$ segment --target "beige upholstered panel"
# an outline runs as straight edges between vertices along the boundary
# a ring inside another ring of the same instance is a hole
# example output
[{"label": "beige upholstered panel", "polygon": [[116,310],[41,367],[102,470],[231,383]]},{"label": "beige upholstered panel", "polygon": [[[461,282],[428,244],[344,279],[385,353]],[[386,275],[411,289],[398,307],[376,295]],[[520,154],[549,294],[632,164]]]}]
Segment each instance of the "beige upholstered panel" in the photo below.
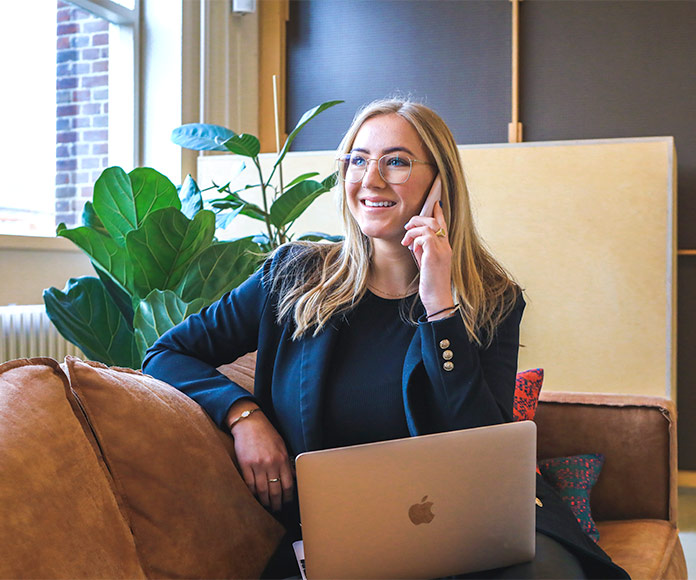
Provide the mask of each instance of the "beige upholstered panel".
[{"label": "beige upholstered panel", "polygon": [[528,304],[523,324],[520,368],[545,367],[545,388],[556,390],[576,389],[670,396],[675,377],[674,272],[675,246],[673,174],[674,156],[671,138],[651,140],[619,140],[600,142],[553,143],[466,149],[462,152],[481,232],[496,255],[510,268],[527,292]]},{"label": "beige upholstered panel", "polygon": [[[520,368],[545,367],[545,388],[557,390],[606,391],[675,397],[675,215],[676,199],[674,139],[667,137],[460,147],[480,232],[499,259],[509,268],[527,291],[528,305],[523,322]],[[296,222],[295,232],[316,231],[340,233],[341,228],[333,197],[327,193]],[[333,169],[333,152],[289,154],[285,168],[285,183],[304,172],[319,171],[323,177]],[[206,187],[212,180],[223,184],[236,175],[241,158],[231,156],[208,156],[199,158],[199,182]],[[233,237],[261,232],[260,223],[243,217],[233,225]],[[246,169],[240,178],[254,180],[253,166]]]}]

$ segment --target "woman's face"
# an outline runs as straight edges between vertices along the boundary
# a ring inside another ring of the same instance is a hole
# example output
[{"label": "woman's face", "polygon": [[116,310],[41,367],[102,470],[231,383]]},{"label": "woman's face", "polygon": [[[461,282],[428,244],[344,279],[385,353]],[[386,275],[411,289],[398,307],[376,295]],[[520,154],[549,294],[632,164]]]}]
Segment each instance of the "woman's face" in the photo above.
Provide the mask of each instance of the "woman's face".
[{"label": "woman's face", "polygon": [[360,153],[364,158],[375,159],[367,164],[366,172],[361,182],[345,184],[347,206],[364,234],[371,238],[400,242],[405,233],[404,226],[411,217],[419,213],[436,174],[436,166],[413,162],[410,176],[404,184],[388,184],[379,173],[377,159],[388,153],[398,153],[402,156],[423,161],[431,160],[418,134],[411,124],[397,114],[386,114],[371,118],[362,125],[355,137],[351,153]]}]

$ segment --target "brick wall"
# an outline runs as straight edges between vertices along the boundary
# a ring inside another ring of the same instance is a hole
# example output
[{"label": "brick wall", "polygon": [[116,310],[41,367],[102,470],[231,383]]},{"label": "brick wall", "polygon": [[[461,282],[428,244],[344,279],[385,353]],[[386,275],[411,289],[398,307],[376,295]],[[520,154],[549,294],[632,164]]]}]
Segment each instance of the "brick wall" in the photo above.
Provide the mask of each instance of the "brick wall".
[{"label": "brick wall", "polygon": [[57,77],[56,96],[57,100],[56,151],[56,224],[63,222],[69,227],[79,225],[84,202],[92,198],[93,184],[108,163],[108,93],[109,23],[68,3],[58,0],[57,5]]}]

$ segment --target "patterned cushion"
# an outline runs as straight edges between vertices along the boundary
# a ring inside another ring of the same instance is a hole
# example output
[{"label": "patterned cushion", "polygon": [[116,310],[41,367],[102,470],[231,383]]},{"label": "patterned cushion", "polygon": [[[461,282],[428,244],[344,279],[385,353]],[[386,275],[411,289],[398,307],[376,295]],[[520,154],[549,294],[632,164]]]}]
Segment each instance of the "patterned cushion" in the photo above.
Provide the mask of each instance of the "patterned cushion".
[{"label": "patterned cushion", "polygon": [[599,539],[599,532],[590,512],[590,491],[598,479],[604,460],[604,456],[600,454],[585,454],[576,456],[548,459],[539,461],[539,466],[545,479],[553,485],[561,497],[569,506],[575,515],[582,528],[596,543]]},{"label": "patterned cushion", "polygon": [[530,420],[534,420],[536,410],[539,396],[543,381],[544,373],[543,369],[539,368],[520,372],[517,374],[513,406],[513,415],[515,421]]},{"label": "patterned cushion", "polygon": [[[513,404],[513,417],[515,421],[534,420],[536,410],[540,391],[542,387],[544,371],[540,368],[523,371],[518,373],[516,379],[516,383]],[[538,465],[535,471],[540,474]]]}]

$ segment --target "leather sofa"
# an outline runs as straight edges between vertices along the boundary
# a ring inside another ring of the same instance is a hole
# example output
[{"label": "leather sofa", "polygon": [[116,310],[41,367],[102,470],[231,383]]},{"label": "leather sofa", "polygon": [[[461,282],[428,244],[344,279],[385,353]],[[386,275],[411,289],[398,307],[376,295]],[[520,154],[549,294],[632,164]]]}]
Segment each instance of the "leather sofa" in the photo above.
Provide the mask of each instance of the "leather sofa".
[{"label": "leather sofa", "polygon": [[[257,578],[282,535],[282,529],[254,499],[237,473],[231,437],[220,431],[195,403],[168,385],[140,373],[67,357],[62,365],[48,358],[22,359],[0,365],[0,549],[0,578]],[[592,493],[592,511],[601,532],[600,545],[635,578],[686,578],[686,566],[676,527],[676,416],[672,403],[664,399],[594,394],[543,393],[537,412],[540,458],[599,452],[606,456],[603,472]],[[252,389],[255,361],[252,354],[220,369],[246,388]]]}]

